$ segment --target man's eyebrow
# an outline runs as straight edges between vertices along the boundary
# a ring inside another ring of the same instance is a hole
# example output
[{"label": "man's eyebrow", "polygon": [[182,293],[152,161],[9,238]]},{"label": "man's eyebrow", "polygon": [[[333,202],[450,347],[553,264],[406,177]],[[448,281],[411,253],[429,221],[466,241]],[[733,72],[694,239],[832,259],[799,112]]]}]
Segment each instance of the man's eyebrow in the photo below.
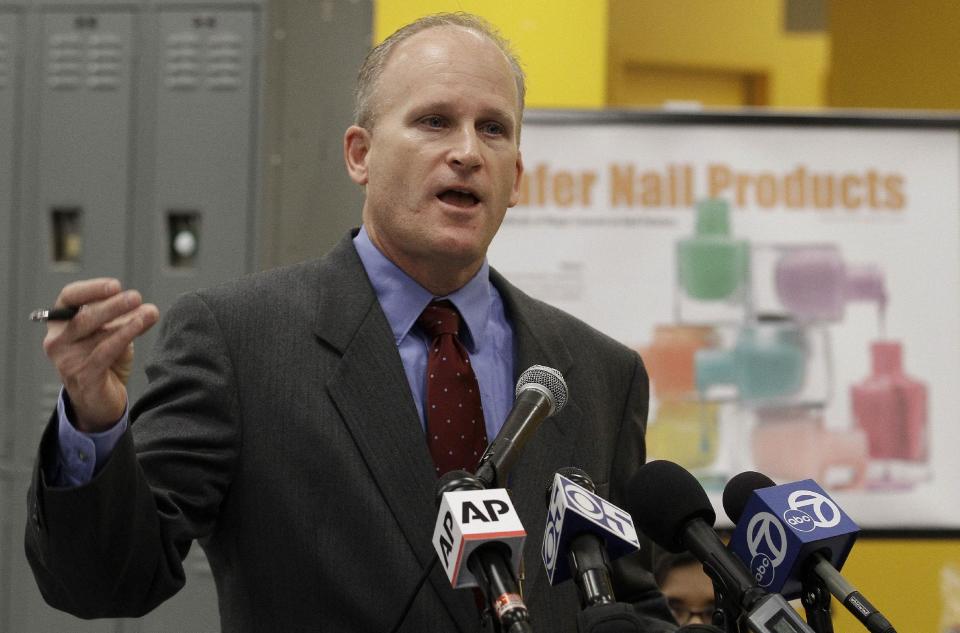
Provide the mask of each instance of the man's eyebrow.
[{"label": "man's eyebrow", "polygon": [[[433,112],[442,113],[447,113],[456,107],[444,100],[437,100],[416,105],[413,109],[415,116],[422,116],[427,113]],[[478,119],[488,119],[492,118],[506,122],[510,122],[515,128],[516,124],[516,119],[513,112],[509,109],[494,107],[481,109]]]}]

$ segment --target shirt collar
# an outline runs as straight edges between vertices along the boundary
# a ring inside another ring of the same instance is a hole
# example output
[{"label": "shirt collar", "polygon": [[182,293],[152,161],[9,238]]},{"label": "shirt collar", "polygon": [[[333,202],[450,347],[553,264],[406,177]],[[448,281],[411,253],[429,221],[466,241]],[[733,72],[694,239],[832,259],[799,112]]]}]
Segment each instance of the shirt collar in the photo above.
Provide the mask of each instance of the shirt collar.
[{"label": "shirt collar", "polygon": [[462,342],[470,352],[476,352],[479,342],[484,340],[488,321],[492,307],[494,290],[489,278],[489,265],[485,258],[480,269],[463,287],[444,297],[436,297],[381,253],[369,238],[364,226],[362,226],[353,241],[361,261],[391,328],[397,345],[401,343],[408,334],[425,307],[434,299],[448,299],[457,307],[466,326],[467,335]]}]

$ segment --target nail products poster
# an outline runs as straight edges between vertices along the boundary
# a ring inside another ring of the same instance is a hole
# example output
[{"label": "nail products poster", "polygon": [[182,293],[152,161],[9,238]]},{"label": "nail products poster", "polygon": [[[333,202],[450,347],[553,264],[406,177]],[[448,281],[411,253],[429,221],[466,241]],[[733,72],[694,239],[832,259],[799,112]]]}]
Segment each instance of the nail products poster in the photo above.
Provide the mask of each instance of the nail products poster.
[{"label": "nail products poster", "polygon": [[960,121],[853,117],[566,113],[532,112],[525,121],[521,146],[525,170],[518,206],[510,209],[489,254],[491,263],[526,292],[566,310],[640,352],[651,376],[651,401],[647,437],[648,459],[671,459],[694,471],[718,506],[724,482],[742,470],[760,470],[780,483],[808,478],[817,479],[864,528],[960,528],[960,461],[954,457],[960,432]]}]

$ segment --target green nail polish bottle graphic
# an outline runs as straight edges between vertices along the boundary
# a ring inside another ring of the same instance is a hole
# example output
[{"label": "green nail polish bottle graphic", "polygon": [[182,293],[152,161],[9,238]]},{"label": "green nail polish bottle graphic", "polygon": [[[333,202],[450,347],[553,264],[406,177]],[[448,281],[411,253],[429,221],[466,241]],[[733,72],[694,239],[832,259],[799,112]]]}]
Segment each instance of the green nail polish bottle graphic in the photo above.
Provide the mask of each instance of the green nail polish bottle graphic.
[{"label": "green nail polish bottle graphic", "polygon": [[[731,234],[729,207],[726,201],[721,199],[707,199],[698,203],[696,210],[696,223],[693,237],[680,240],[677,244],[677,268],[680,304],[678,317],[683,321],[699,321],[700,317],[688,318],[693,314],[715,314],[723,321],[724,304],[740,307],[745,306],[749,275],[749,246],[747,240],[734,239]],[[697,309],[684,309],[687,304],[696,304]],[[703,304],[713,304],[713,310]]]}]

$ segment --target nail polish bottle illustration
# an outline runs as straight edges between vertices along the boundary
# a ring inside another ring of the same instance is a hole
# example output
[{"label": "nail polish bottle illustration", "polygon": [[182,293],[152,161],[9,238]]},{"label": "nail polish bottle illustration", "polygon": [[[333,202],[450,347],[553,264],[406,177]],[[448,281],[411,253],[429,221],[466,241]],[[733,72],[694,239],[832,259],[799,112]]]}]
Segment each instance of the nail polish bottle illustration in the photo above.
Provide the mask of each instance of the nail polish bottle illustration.
[{"label": "nail polish bottle illustration", "polygon": [[878,267],[871,265],[851,265],[845,263],[838,248],[832,244],[819,244],[786,247],[776,263],[774,276],[777,295],[782,305],[800,321],[822,320],[827,321],[842,321],[847,303],[853,301],[870,301],[876,303],[881,314],[886,307],[887,298],[883,273]]},{"label": "nail polish bottle illustration", "polygon": [[715,387],[726,388],[735,387],[737,398],[743,401],[751,401],[777,399],[788,399],[799,394],[803,390],[807,358],[807,348],[804,331],[788,319],[778,318],[771,320],[766,318],[741,327],[734,345],[731,349],[706,349],[697,351],[695,358],[696,387],[703,398],[711,399]]},{"label": "nail polish bottle illustration", "polygon": [[854,488],[862,486],[867,470],[867,435],[859,428],[840,430],[827,429],[822,406],[790,406],[757,407],[754,411],[755,424],[749,444],[752,448],[753,461],[757,470],[777,479],[796,480],[811,477],[835,488]]},{"label": "nail polish bottle illustration", "polygon": [[701,469],[713,463],[717,456],[718,440],[718,405],[693,401],[668,400],[660,403],[647,429],[647,449],[651,458],[664,459],[676,462],[691,470]]},{"label": "nail polish bottle illustration", "polygon": [[676,320],[682,322],[693,322],[738,320],[744,316],[748,299],[749,259],[749,246],[747,241],[735,239],[731,236],[730,211],[727,201],[720,199],[706,199],[697,204],[696,211],[695,233],[692,237],[679,240],[676,245],[677,263],[677,292],[675,304]]},{"label": "nail polish bottle illustration", "polygon": [[651,344],[640,352],[651,380],[654,395],[661,401],[696,397],[696,388],[694,376],[694,357],[697,350],[718,346],[718,338],[713,328],[705,326],[681,325],[666,324],[656,326]]},{"label": "nail polish bottle illustration", "polygon": [[925,384],[905,374],[903,369],[902,344],[896,341],[876,341],[871,346],[872,374],[860,383],[851,387],[851,398],[854,418],[857,425],[866,432],[869,444],[869,454],[872,459],[926,462],[928,453],[927,388]]}]

